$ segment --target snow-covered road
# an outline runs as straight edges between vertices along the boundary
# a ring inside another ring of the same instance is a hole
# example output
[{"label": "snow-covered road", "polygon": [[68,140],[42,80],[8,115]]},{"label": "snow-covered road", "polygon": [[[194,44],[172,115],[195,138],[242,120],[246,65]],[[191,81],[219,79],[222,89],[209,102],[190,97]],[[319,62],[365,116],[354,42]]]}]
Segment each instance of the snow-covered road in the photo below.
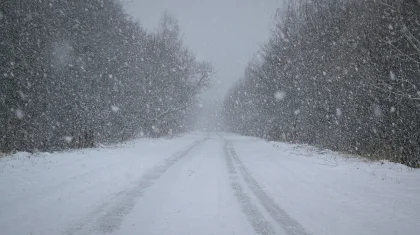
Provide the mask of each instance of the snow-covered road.
[{"label": "snow-covered road", "polygon": [[109,234],[121,235],[142,234],[170,235],[205,234],[321,234],[420,234],[420,172],[398,164],[388,163],[372,163],[327,151],[321,151],[307,146],[268,142],[258,139],[223,133],[191,133],[176,138],[154,140],[144,139],[117,146],[50,154],[43,153],[34,155],[19,153],[14,156],[0,159],[0,234],[4,235]]}]

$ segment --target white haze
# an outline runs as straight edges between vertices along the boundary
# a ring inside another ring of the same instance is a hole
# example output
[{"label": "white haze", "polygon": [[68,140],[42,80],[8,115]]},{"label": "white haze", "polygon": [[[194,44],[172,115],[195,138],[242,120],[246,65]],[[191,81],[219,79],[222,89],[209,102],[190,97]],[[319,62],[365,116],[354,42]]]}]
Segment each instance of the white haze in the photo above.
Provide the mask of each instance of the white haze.
[{"label": "white haze", "polygon": [[199,107],[200,111],[195,124],[192,124],[194,129],[202,131],[220,131],[223,127],[223,123],[220,123],[219,112],[222,99],[234,82],[242,77],[246,66],[263,43],[267,41],[276,16],[276,12],[285,4],[282,0],[182,0],[132,0],[126,4],[126,10],[148,30],[154,30],[158,25],[163,13],[167,11],[174,15],[178,20],[187,46],[194,51],[198,59],[209,61],[214,67],[216,73],[212,83],[212,87],[201,98]]},{"label": "white haze", "polygon": [[264,42],[267,40],[277,9],[283,6],[282,0],[190,0],[131,0],[126,6],[128,12],[134,16],[143,26],[150,30],[155,29],[164,11],[167,11],[175,15],[179,22],[182,31],[184,35],[185,44],[192,49],[200,60],[207,60],[214,66],[216,73],[212,88],[205,96],[207,98],[221,98],[235,81],[242,76],[246,65]]}]

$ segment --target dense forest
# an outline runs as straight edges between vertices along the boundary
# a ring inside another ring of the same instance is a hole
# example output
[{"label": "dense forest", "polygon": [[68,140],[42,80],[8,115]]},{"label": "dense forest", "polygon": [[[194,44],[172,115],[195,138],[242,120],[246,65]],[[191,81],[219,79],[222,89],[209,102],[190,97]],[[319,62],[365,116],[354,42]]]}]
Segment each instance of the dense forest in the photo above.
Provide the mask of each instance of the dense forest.
[{"label": "dense forest", "polygon": [[33,0],[3,0],[0,5],[0,32],[0,45],[0,152],[61,149],[72,147],[89,147],[97,143],[123,141],[140,135],[151,136],[158,136],[183,130],[189,109],[195,102],[197,96],[208,86],[213,68],[208,63],[197,61],[195,57],[183,44],[180,30],[176,19],[167,12],[162,18],[159,28],[154,32],[147,32],[124,12],[123,7],[118,1],[110,0]]},{"label": "dense forest", "polygon": [[400,162],[412,166],[420,166],[420,2],[416,0],[299,0],[288,2],[286,9],[277,18],[270,38],[252,60],[247,68],[243,79],[237,83],[227,96],[224,105],[223,114],[225,122],[231,131],[242,134],[261,137],[266,139],[309,144],[325,148]]}]

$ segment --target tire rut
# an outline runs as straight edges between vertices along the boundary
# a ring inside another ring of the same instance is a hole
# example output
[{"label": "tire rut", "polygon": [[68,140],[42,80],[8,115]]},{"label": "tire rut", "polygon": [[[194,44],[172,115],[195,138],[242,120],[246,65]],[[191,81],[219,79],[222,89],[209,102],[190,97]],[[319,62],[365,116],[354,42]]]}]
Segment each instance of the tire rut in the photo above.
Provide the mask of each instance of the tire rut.
[{"label": "tire rut", "polygon": [[225,151],[227,158],[231,159],[228,165],[229,171],[233,171],[236,172],[235,167],[235,163],[247,186],[252,192],[259,202],[273,219],[275,221],[290,235],[308,235],[310,234],[299,222],[294,219],[284,210],[279,207],[271,197],[269,197],[252,175],[240,159],[233,146],[231,141],[225,141]]},{"label": "tire rut", "polygon": [[245,193],[243,188],[238,178],[237,174],[232,157],[230,152],[229,143],[225,141],[225,148],[224,146],[226,164],[228,169],[230,181],[231,181],[231,187],[234,192],[235,197],[236,197],[243,212],[246,216],[251,225],[254,229],[256,233],[263,235],[269,235],[276,234],[274,227],[270,223],[270,222],[265,219],[261,212],[256,205],[252,203],[252,199]]},{"label": "tire rut", "polygon": [[120,226],[125,217],[134,207],[138,198],[145,194],[146,189],[153,185],[167,170],[184,157],[193,149],[208,139],[207,138],[193,142],[191,146],[175,154],[171,157],[167,159],[161,164],[151,169],[140,179],[135,187],[125,191],[120,192],[114,195],[115,196],[99,206],[88,214],[84,219],[70,227],[65,233],[66,235],[87,234],[102,234],[111,233],[117,230]]}]

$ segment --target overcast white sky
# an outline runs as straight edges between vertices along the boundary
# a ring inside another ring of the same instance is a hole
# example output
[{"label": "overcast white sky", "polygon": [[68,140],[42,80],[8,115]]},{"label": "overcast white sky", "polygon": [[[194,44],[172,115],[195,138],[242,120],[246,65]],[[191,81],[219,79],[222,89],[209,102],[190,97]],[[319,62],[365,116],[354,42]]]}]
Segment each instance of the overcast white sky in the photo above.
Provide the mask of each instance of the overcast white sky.
[{"label": "overcast white sky", "polygon": [[164,11],[167,10],[176,16],[179,21],[180,26],[183,33],[186,45],[193,50],[199,59],[209,61],[214,67],[216,71],[213,88],[206,96],[217,96],[220,98],[228,89],[231,84],[243,75],[244,69],[246,65],[253,55],[266,40],[269,35],[269,31],[272,24],[276,9],[282,7],[282,0],[128,0],[127,9],[143,26],[151,30],[155,29]]}]

